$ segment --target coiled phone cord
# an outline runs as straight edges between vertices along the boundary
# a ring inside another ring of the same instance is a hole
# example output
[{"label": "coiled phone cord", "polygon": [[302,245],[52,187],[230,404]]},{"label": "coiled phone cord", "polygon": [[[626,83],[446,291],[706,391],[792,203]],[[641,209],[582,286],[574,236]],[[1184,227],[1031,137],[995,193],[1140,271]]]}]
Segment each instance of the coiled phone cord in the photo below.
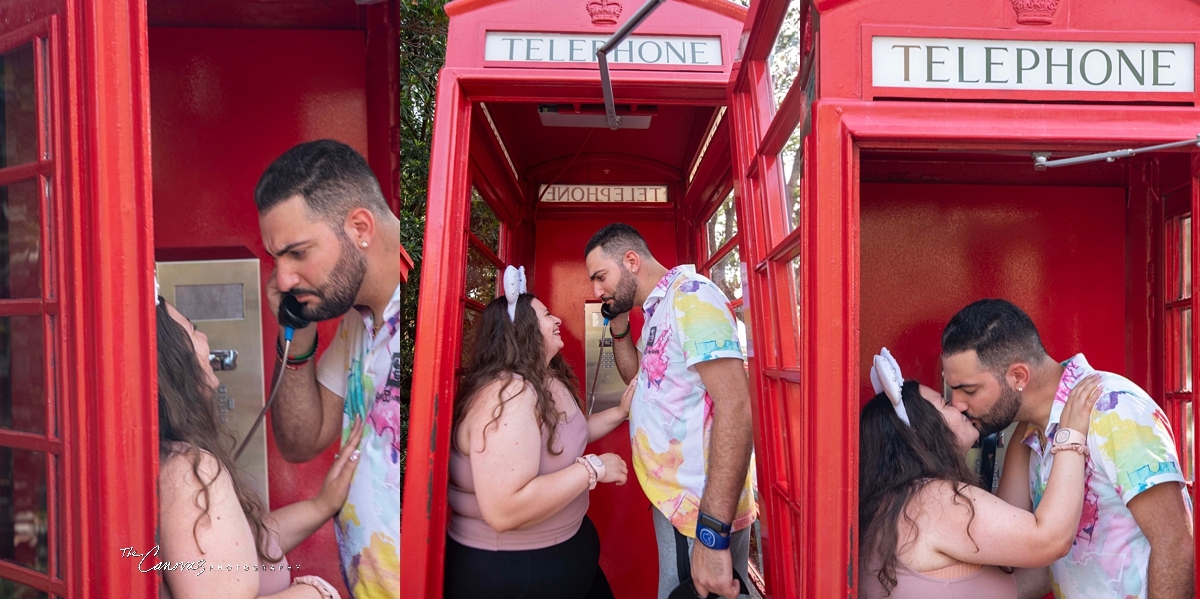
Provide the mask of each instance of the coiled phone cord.
[{"label": "coiled phone cord", "polygon": [[[598,375],[601,364],[605,346],[604,342],[607,333],[610,333],[609,318],[604,318],[602,327],[601,336],[599,342],[599,352],[598,357],[594,371],[592,382],[592,388],[589,400],[587,415],[592,415],[594,409],[595,401],[596,387],[598,383]],[[615,348],[613,348],[614,357],[615,362]]]},{"label": "coiled phone cord", "polygon": [[287,358],[295,329],[288,327],[285,330],[285,338],[283,348],[283,356],[280,362],[279,370],[274,378],[271,394],[242,443],[234,455],[235,462],[246,448],[249,442],[262,422],[268,409],[272,404],[277,395],[287,362]]}]

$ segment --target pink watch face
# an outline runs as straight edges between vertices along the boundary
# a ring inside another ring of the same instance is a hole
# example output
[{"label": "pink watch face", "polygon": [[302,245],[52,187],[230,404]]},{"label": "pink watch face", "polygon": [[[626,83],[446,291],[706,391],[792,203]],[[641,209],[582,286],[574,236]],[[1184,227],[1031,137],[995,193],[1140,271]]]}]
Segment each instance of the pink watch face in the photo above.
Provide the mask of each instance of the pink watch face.
[{"label": "pink watch face", "polygon": [[586,457],[589,461],[598,472],[603,465],[603,461],[597,456],[593,454],[590,454]]},{"label": "pink watch face", "polygon": [[1067,442],[1070,437],[1070,431],[1066,429],[1063,429],[1058,431],[1055,435],[1054,439],[1055,443],[1063,443]]}]

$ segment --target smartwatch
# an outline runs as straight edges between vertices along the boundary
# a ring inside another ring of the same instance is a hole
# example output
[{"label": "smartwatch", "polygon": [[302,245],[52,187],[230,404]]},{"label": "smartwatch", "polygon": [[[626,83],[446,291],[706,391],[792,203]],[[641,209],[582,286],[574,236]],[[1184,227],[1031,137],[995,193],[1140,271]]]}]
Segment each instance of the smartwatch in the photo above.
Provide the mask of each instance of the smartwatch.
[{"label": "smartwatch", "polygon": [[1087,446],[1087,437],[1082,432],[1068,428],[1061,428],[1054,434],[1053,441],[1055,445],[1079,444]]},{"label": "smartwatch", "polygon": [[584,457],[595,471],[598,479],[601,479],[605,477],[606,469],[603,460],[598,456],[594,454],[588,454],[582,457]]},{"label": "smartwatch", "polygon": [[724,550],[729,548],[730,544],[729,536],[731,532],[731,525],[720,521],[700,511],[698,518],[696,529],[696,538],[703,545],[711,549],[718,550]]}]

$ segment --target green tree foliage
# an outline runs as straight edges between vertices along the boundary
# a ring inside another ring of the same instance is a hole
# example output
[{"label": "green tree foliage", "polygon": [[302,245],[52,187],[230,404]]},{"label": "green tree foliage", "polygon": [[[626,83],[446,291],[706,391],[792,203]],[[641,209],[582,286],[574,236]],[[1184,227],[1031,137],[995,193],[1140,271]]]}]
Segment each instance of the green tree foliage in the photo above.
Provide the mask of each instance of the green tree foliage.
[{"label": "green tree foliage", "polygon": [[[400,187],[401,211],[401,242],[416,264],[402,292],[401,343],[401,361],[402,387],[408,399],[411,387],[416,324],[426,216],[427,186],[436,92],[437,75],[444,62],[448,21],[443,9],[444,0],[399,0],[399,11],[400,147],[401,176]],[[406,400],[401,420],[403,437],[400,447],[406,447],[408,417]],[[402,485],[406,458],[403,454],[400,459]]]}]

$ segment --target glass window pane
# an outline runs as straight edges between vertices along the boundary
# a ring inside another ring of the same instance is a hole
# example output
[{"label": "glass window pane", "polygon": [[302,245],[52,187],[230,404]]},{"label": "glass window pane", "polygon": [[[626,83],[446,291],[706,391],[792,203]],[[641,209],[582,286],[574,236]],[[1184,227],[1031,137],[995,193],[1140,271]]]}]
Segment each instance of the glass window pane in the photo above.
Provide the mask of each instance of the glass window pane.
[{"label": "glass window pane", "polygon": [[1191,296],[1192,277],[1191,258],[1192,254],[1191,247],[1191,217],[1184,217],[1180,223],[1180,235],[1179,262],[1181,269],[1179,278],[1180,284],[1177,295],[1177,299],[1183,299]]},{"label": "glass window pane", "polygon": [[1180,351],[1182,358],[1179,363],[1181,371],[1182,386],[1181,391],[1186,392],[1191,392],[1192,388],[1192,310],[1186,307],[1182,312],[1182,333],[1180,336],[1182,344]]},{"label": "glass window pane", "polygon": [[467,278],[466,283],[466,297],[485,305],[496,297],[496,282],[498,270],[496,265],[491,262],[484,254],[473,247],[468,246]]},{"label": "glass window pane", "polygon": [[48,565],[47,525],[46,458],[44,453],[5,447],[0,447],[0,558],[45,573]]},{"label": "glass window pane", "polygon": [[[803,323],[802,309],[801,311],[803,297],[802,276],[799,255],[791,260],[791,276],[794,294],[792,299],[795,307],[795,319],[794,330],[796,334],[787,336],[794,339],[797,360],[799,360],[801,344],[800,341],[800,329]],[[780,325],[786,327],[786,321]],[[780,317],[784,315],[781,312]]]},{"label": "glass window pane", "polygon": [[784,192],[782,196],[784,204],[785,221],[789,232],[799,226],[800,204],[803,195],[802,191],[805,161],[805,136],[808,132],[803,130],[806,124],[802,121],[786,142],[778,157]]},{"label": "glass window pane", "polygon": [[722,290],[728,300],[734,300],[742,298],[741,274],[739,248],[735,245],[723,258],[712,267],[709,278]]},{"label": "glass window pane", "polygon": [[716,212],[708,221],[706,226],[708,243],[706,257],[710,257],[737,233],[737,223],[734,205],[734,194],[732,189]]},{"label": "glass window pane", "polygon": [[801,58],[801,51],[800,44],[802,36],[800,14],[801,1],[793,0],[789,4],[769,60],[772,85],[774,106],[778,107],[796,78],[800,68]]},{"label": "glass window pane", "polygon": [[0,56],[0,168],[37,161],[37,89],[35,85],[35,65],[33,44],[29,43]]},{"label": "glass window pane", "polygon": [[40,294],[40,237],[39,192],[37,179],[0,187],[0,298],[37,298]]},{"label": "glass window pane", "polygon": [[746,305],[743,303],[734,310],[734,314],[737,322],[739,339],[744,355],[748,358],[753,357],[753,352],[751,331],[747,322],[747,316]]},{"label": "glass window pane", "polygon": [[1194,462],[1195,458],[1194,439],[1194,424],[1193,401],[1188,401],[1184,403],[1184,420],[1182,440],[1184,446],[1182,451],[1184,476],[1188,482],[1194,481]]},{"label": "glass window pane", "polygon": [[[752,525],[750,534],[749,547],[749,570],[751,581],[746,581],[749,586],[753,581],[753,586],[759,587],[760,591],[764,590],[761,583],[765,581],[763,557],[765,553],[764,547],[766,542],[766,535],[764,530],[761,526],[761,519],[757,519]],[[756,490],[755,494],[756,502],[758,502],[759,495]],[[760,514],[761,512],[761,502],[760,504]]]},{"label": "glass window pane", "polygon": [[40,434],[44,432],[45,408],[46,397],[44,364],[45,358],[42,318],[37,316],[0,317],[0,428],[10,429]]},{"label": "glass window pane", "polygon": [[469,366],[469,358],[473,349],[476,333],[477,324],[480,316],[480,313],[470,308],[466,308],[463,315],[462,334],[463,343],[461,359],[461,365],[465,367]]},{"label": "glass window pane", "polygon": [[40,599],[47,598],[48,594],[42,591],[5,579],[0,579],[0,598],[9,599]]},{"label": "glass window pane", "polygon": [[470,222],[470,231],[481,241],[495,253],[499,254],[498,245],[500,234],[500,221],[476,188],[472,187],[471,193]]}]

